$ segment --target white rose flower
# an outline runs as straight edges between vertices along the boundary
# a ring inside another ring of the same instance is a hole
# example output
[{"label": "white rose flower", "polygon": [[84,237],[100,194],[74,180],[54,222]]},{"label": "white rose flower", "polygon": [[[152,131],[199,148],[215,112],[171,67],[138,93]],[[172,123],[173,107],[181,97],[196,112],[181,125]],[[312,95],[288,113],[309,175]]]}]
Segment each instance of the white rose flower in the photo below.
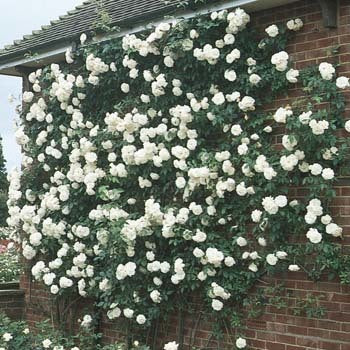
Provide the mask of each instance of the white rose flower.
[{"label": "white rose flower", "polygon": [[218,12],[214,11],[215,12],[212,12],[210,16],[211,20],[215,21],[218,17]]},{"label": "white rose flower", "polygon": [[136,317],[136,321],[137,323],[142,325],[143,324],[146,322],[146,317],[143,315],[141,314]]},{"label": "white rose flower", "polygon": [[256,85],[261,81],[261,77],[259,75],[255,74],[251,74],[249,77],[249,81],[252,85]]},{"label": "white rose flower", "polygon": [[238,184],[236,188],[236,193],[240,196],[245,196],[247,193],[247,188],[246,188],[244,183],[243,182],[239,184]]},{"label": "white rose flower", "polygon": [[121,91],[125,93],[128,93],[130,91],[130,87],[129,84],[125,83],[122,83],[121,86]]},{"label": "white rose flower", "polygon": [[248,267],[249,270],[253,272],[257,272],[258,271],[258,267],[255,263],[251,263]]},{"label": "white rose flower", "polygon": [[294,148],[298,143],[296,139],[293,135],[284,135],[282,138],[282,143],[283,147],[289,151],[292,151]]},{"label": "white rose flower", "polygon": [[203,281],[207,279],[207,274],[206,274],[202,271],[200,271],[197,276],[197,278],[201,281]]},{"label": "white rose flower", "polygon": [[291,69],[287,71],[286,75],[286,79],[291,83],[297,83],[298,81],[298,79],[297,79],[299,76],[299,71],[294,69]]},{"label": "white rose flower", "polygon": [[52,285],[50,289],[51,294],[52,294],[56,295],[59,291],[59,287],[56,285]]},{"label": "white rose flower", "polygon": [[332,64],[326,62],[322,62],[319,66],[319,71],[321,75],[324,80],[332,80],[333,76],[335,73],[335,69]]},{"label": "white rose flower", "polygon": [[226,61],[228,64],[232,64],[234,61],[239,59],[241,55],[240,51],[237,49],[235,49],[230,52],[232,53],[229,53],[226,57]]},{"label": "white rose flower", "polygon": [[217,105],[221,105],[225,103],[225,97],[223,93],[221,92],[217,92],[219,93],[216,93],[212,99],[213,103]]},{"label": "white rose flower", "polygon": [[13,339],[13,337],[11,333],[5,332],[2,337],[2,339],[6,342],[8,342]]},{"label": "white rose flower", "polygon": [[243,143],[245,144],[242,144],[237,147],[237,151],[239,155],[245,155],[247,154],[249,149],[248,148],[247,144]]},{"label": "white rose flower", "polygon": [[256,223],[257,223],[261,220],[262,212],[261,210],[257,210],[257,209],[253,211],[251,215],[252,221]]},{"label": "white rose flower", "polygon": [[84,327],[89,327],[93,320],[91,316],[89,315],[84,315],[83,319],[81,323],[81,326]]},{"label": "white rose flower", "polygon": [[44,348],[49,348],[50,347],[52,343],[49,339],[45,339],[43,342],[42,340],[42,344]]},{"label": "white rose flower", "polygon": [[305,125],[309,124],[311,115],[312,115],[312,111],[307,111],[309,112],[304,112],[300,115],[299,116],[298,118],[301,123]]},{"label": "white rose flower", "polygon": [[197,216],[202,214],[203,212],[202,206],[200,205],[192,204],[194,205],[190,205],[190,209],[193,213],[194,215],[198,215]]},{"label": "white rose flower", "polygon": [[43,280],[45,284],[45,285],[50,286],[51,286],[56,276],[56,274],[54,273],[47,273],[43,276]]},{"label": "white rose flower", "polygon": [[286,252],[282,251],[277,251],[276,254],[277,258],[280,259],[284,259],[286,258],[288,254]]},{"label": "white rose flower", "polygon": [[220,251],[215,248],[208,248],[206,251],[206,257],[209,263],[214,265],[219,266],[224,259],[224,254]]},{"label": "white rose flower", "polygon": [[233,70],[226,70],[224,74],[225,79],[230,81],[232,82],[236,80],[237,76],[235,71]]},{"label": "white rose flower", "polygon": [[82,33],[80,37],[80,41],[81,45],[85,45],[83,44],[85,43],[87,39],[87,35],[84,33]]},{"label": "white rose flower", "polygon": [[276,66],[276,70],[281,71],[281,72],[286,70],[287,69],[289,56],[287,52],[283,51],[282,51],[275,54],[271,57],[271,63]]},{"label": "white rose flower", "polygon": [[169,343],[165,344],[163,349],[166,350],[177,350],[179,345],[180,344],[178,344],[174,341],[170,342],[167,342]]},{"label": "white rose flower", "polygon": [[212,307],[215,311],[219,311],[223,308],[223,304],[220,300],[216,299],[213,299],[212,302]]},{"label": "white rose flower", "polygon": [[236,263],[234,259],[235,258],[233,258],[229,256],[228,258],[227,256],[224,260],[224,264],[228,267],[229,267],[233,266]]},{"label": "white rose flower", "polygon": [[190,37],[191,39],[195,39],[199,37],[199,36],[198,32],[194,29],[193,28],[190,32]]},{"label": "white rose flower", "polygon": [[275,37],[279,34],[279,30],[277,26],[273,24],[274,25],[271,25],[265,29],[265,32],[271,37]]},{"label": "white rose flower", "polygon": [[206,240],[207,236],[206,234],[198,229],[197,228],[196,233],[193,237],[192,235],[192,240],[199,243],[204,242]]},{"label": "white rose flower", "polygon": [[311,128],[314,135],[320,135],[324,134],[324,131],[329,128],[329,122],[325,120],[316,121],[315,119],[314,119],[309,122],[310,129]]},{"label": "white rose flower", "polygon": [[289,264],[288,270],[291,271],[296,272],[294,271],[299,271],[300,269],[300,267],[298,265],[292,264],[290,266]]},{"label": "white rose flower", "polygon": [[23,93],[23,102],[28,103],[32,102],[33,98],[34,98],[34,94],[31,92],[26,91],[26,92]]},{"label": "white rose flower", "polygon": [[65,277],[61,277],[59,280],[59,286],[62,288],[68,288],[72,286],[73,285],[73,281],[70,279]]},{"label": "white rose flower", "polygon": [[281,208],[286,206],[288,202],[287,197],[284,195],[280,195],[275,198],[275,202],[278,206],[279,207]]},{"label": "white rose flower", "polygon": [[[107,312],[107,317],[112,320],[116,318],[120,317],[121,313],[121,312],[120,308],[116,307],[113,307],[113,308]],[[113,304],[111,305],[113,306]]]},{"label": "white rose flower", "polygon": [[312,243],[316,244],[321,242],[322,238],[322,236],[317,229],[311,228],[310,228],[307,233],[306,236],[310,241]]},{"label": "white rose flower", "polygon": [[336,79],[336,86],[340,89],[345,89],[349,87],[350,87],[349,78],[345,77],[346,76],[341,76]]},{"label": "white rose flower", "polygon": [[332,219],[330,215],[325,215],[321,217],[321,220],[322,224],[327,225],[331,223]]},{"label": "white rose flower", "polygon": [[261,246],[265,247],[267,244],[266,239],[262,237],[259,237],[258,240],[258,244]]},{"label": "white rose flower", "polygon": [[273,197],[265,197],[262,202],[262,204],[265,210],[266,211],[270,214],[273,215],[277,213],[279,208],[275,201]]},{"label": "white rose flower", "polygon": [[242,259],[246,260],[247,259],[250,257],[250,253],[246,251],[242,254]]},{"label": "white rose flower", "polygon": [[186,181],[184,177],[178,177],[176,180],[176,187],[180,189],[184,188],[186,185]]},{"label": "white rose flower", "polygon": [[306,223],[310,225],[311,225],[315,223],[317,219],[317,216],[312,213],[308,212],[305,216],[304,218]]},{"label": "white rose flower", "polygon": [[256,64],[256,60],[251,57],[248,57],[246,61],[248,66],[255,66]]},{"label": "white rose flower", "polygon": [[234,44],[235,40],[235,36],[232,34],[226,34],[224,37],[224,41],[225,45],[230,45]]},{"label": "white rose flower", "polygon": [[202,250],[197,247],[193,250],[193,255],[197,258],[201,258],[206,254],[202,251],[204,250]]},{"label": "white rose flower", "polygon": [[40,244],[41,246],[42,234],[39,232],[35,232],[31,234],[29,238],[30,244],[35,247],[39,246]]},{"label": "white rose flower", "polygon": [[323,169],[321,165],[317,163],[315,163],[309,166],[309,171],[310,169],[311,174],[316,176],[321,174]]},{"label": "white rose flower", "polygon": [[243,131],[240,125],[238,124],[236,124],[232,126],[231,129],[231,133],[235,136],[239,136]]},{"label": "white rose flower", "polygon": [[39,91],[40,93],[41,89],[40,85],[36,83],[36,84],[33,85],[33,91],[38,93]]},{"label": "white rose flower", "polygon": [[350,133],[350,120],[347,120],[345,123],[345,130]]},{"label": "white rose flower", "polygon": [[99,283],[99,289],[102,291],[106,291],[110,289],[111,287],[111,283],[110,285],[109,279],[105,278],[100,282]]},{"label": "white rose flower", "polygon": [[236,241],[237,245],[241,247],[243,247],[247,245],[248,244],[246,239],[243,237],[238,237]]},{"label": "white rose flower", "polygon": [[255,99],[249,96],[244,96],[242,100],[238,103],[239,108],[243,111],[245,112],[250,111],[254,111],[255,109]]},{"label": "white rose flower", "polygon": [[158,290],[154,290],[150,293],[150,297],[154,303],[160,303],[162,299],[161,296],[160,292]]},{"label": "white rose flower", "polygon": [[278,258],[274,255],[276,254],[269,254],[266,256],[266,260],[268,264],[273,266],[277,264],[278,260]]},{"label": "white rose flower", "polygon": [[302,162],[298,167],[300,171],[305,173],[309,172],[310,168],[309,170],[310,165],[306,162]]},{"label": "white rose flower", "polygon": [[246,340],[240,337],[236,340],[236,346],[238,349],[242,349],[246,347],[247,343]]},{"label": "white rose flower", "polygon": [[28,260],[30,260],[34,258],[36,254],[36,252],[30,245],[26,244],[23,249],[22,253],[24,257]]},{"label": "white rose flower", "polygon": [[329,180],[333,179],[335,174],[334,175],[334,171],[330,168],[324,168],[322,171],[322,176],[325,180]]},{"label": "white rose flower", "polygon": [[174,66],[174,61],[170,56],[166,56],[164,59],[164,64],[168,67],[170,68]]},{"label": "white rose flower", "polygon": [[326,230],[327,234],[329,234],[335,237],[340,237],[342,234],[343,229],[336,224],[334,223],[330,223],[326,226]]},{"label": "white rose flower", "polygon": [[293,115],[293,111],[289,108],[286,108],[280,107],[275,113],[273,117],[276,122],[279,123],[286,123],[286,118],[292,115]]}]

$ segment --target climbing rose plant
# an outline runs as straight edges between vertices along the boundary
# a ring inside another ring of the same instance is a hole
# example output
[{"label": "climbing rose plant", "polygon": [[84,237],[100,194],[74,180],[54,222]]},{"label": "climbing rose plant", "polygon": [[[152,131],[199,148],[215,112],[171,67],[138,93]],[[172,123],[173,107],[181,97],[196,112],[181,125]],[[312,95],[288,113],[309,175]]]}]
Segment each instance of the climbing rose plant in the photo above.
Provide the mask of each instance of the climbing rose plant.
[{"label": "climbing rose plant", "polygon": [[[293,68],[286,47],[289,38],[304,25],[300,19],[268,27],[263,36],[249,26],[250,17],[241,8],[188,19],[159,24],[154,30],[107,41],[101,44],[88,43],[84,34],[77,52],[66,51],[67,64],[54,64],[29,75],[33,90],[23,93],[24,107],[16,137],[24,152],[22,173],[13,172],[10,179],[8,223],[20,232],[24,258],[32,262],[32,274],[35,280],[43,281],[53,295],[68,296],[78,292],[82,297],[93,297],[110,319],[124,317],[143,327],[150,326],[152,321],[178,308],[185,308],[192,295],[200,296],[206,311],[213,314],[218,321],[228,318],[258,280],[267,273],[304,270],[316,280],[325,269],[344,273],[340,251],[342,231],[330,214],[330,200],[336,195],[332,187],[346,154],[347,141],[337,129],[350,128],[343,120],[344,100],[339,90],[349,87],[348,77],[336,78],[334,66],[326,62],[299,71]],[[296,198],[293,189],[299,187],[308,188],[304,198]],[[245,347],[245,340],[239,337],[236,347]],[[297,96],[287,102],[290,88]],[[271,103],[280,100],[279,106]]]}]

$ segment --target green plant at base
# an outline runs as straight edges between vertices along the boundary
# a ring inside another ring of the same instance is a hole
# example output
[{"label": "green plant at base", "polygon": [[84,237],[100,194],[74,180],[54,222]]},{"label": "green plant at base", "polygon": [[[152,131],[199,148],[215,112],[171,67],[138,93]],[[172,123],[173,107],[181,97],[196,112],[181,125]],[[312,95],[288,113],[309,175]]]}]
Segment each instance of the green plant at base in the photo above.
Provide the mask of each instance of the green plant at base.
[{"label": "green plant at base", "polygon": [[5,282],[9,282],[18,281],[20,275],[22,271],[22,266],[19,261],[19,254],[15,247],[9,248],[0,245],[0,283]]}]

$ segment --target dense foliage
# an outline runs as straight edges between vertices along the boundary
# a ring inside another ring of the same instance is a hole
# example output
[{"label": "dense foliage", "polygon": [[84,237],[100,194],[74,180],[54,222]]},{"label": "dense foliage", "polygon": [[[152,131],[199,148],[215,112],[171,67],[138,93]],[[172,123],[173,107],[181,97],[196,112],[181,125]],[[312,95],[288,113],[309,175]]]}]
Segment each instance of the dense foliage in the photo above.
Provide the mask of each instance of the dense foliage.
[{"label": "dense foliage", "polygon": [[[10,244],[6,245],[0,244],[0,282],[7,282],[18,281],[21,270],[21,265],[19,261],[19,256],[18,252],[15,247],[11,242]],[[0,230],[1,232],[1,227]]]},{"label": "dense foliage", "polygon": [[[49,321],[37,323],[35,331],[30,330],[29,326],[24,321],[13,321],[8,318],[4,314],[0,313],[0,350],[43,350],[47,349],[60,350],[78,350],[82,349],[87,350],[126,350],[125,344],[121,343],[117,343],[113,345],[103,346],[98,345],[97,341],[99,337],[91,333],[90,329],[84,326],[79,330],[75,336],[68,337],[55,329]],[[130,350],[148,350],[148,348],[141,345],[138,347],[137,341]]]},{"label": "dense foliage", "polygon": [[[266,273],[304,270],[316,280],[324,270],[347,279],[350,270],[340,247],[342,230],[331,216],[330,201],[335,195],[332,185],[347,153],[347,140],[334,131],[343,128],[344,99],[339,90],[349,86],[349,78],[341,77],[335,81],[335,68],[327,62],[300,71],[293,69],[286,48],[289,38],[303,26],[300,20],[291,20],[285,25],[268,27],[264,38],[248,25],[250,17],[242,9],[160,24],[154,31],[112,40],[99,45],[86,45],[86,35],[81,36],[82,46],[73,54],[67,51],[67,65],[54,65],[31,73],[32,91],[25,92],[21,126],[15,135],[24,149],[23,173],[14,172],[11,176],[8,223],[24,233],[21,237],[24,257],[33,262],[32,274],[36,280],[42,280],[54,295],[69,297],[76,292],[83,297],[92,296],[110,319],[125,317],[144,327],[151,327],[152,321],[165,316],[175,309],[185,309],[192,295],[199,295],[207,312],[213,313],[218,321],[232,317],[232,310],[241,304],[252,287]],[[272,106],[272,101],[285,95],[294,86],[306,96],[292,99],[289,105]],[[307,186],[305,198],[296,198],[291,188]],[[238,338],[236,345],[239,349],[245,347],[244,339]],[[166,349],[175,349],[178,345],[170,344]]]}]

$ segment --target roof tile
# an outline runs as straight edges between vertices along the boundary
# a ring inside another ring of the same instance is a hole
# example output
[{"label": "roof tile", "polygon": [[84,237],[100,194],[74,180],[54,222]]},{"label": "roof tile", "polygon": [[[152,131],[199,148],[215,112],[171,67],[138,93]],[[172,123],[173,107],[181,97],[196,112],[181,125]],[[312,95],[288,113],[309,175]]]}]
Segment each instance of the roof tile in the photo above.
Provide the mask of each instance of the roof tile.
[{"label": "roof tile", "polygon": [[0,50],[0,62],[4,62],[18,57],[22,57],[28,51],[42,50],[52,45],[77,39],[81,33],[91,31],[96,20],[98,20],[99,14],[98,10],[100,7],[96,3],[102,4],[103,10],[108,12],[111,20],[111,25],[128,26],[137,24],[139,22],[157,17],[161,15],[171,14],[181,0],[173,0],[167,3],[163,0],[98,0],[88,0],[66,14],[61,16],[56,20],[52,20],[49,25],[43,25],[40,30],[34,30],[30,35],[25,35],[19,40],[15,40],[13,44],[4,46],[4,49]]}]

